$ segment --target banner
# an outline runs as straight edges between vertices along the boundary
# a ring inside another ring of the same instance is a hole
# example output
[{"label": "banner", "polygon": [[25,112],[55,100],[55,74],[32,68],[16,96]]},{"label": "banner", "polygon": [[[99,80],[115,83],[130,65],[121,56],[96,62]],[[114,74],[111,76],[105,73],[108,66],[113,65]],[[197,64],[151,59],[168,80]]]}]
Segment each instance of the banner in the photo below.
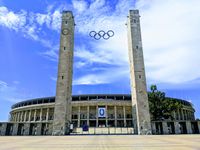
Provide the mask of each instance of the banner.
[{"label": "banner", "polygon": [[98,117],[101,118],[106,117],[106,109],[104,108],[98,108]]}]

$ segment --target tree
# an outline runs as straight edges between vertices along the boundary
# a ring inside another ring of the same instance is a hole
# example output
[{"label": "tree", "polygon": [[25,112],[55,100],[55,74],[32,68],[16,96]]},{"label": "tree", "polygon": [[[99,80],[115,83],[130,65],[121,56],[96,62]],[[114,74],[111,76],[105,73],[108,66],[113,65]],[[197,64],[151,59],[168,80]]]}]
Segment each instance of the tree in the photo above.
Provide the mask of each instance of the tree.
[{"label": "tree", "polygon": [[151,92],[148,93],[149,105],[149,107],[151,115],[151,120],[160,120],[171,119],[173,120],[174,118],[172,114],[175,110],[182,108],[182,104],[178,101],[176,99],[170,98],[165,97],[165,93],[157,90],[157,86],[155,85],[151,85],[150,90],[151,88]]}]

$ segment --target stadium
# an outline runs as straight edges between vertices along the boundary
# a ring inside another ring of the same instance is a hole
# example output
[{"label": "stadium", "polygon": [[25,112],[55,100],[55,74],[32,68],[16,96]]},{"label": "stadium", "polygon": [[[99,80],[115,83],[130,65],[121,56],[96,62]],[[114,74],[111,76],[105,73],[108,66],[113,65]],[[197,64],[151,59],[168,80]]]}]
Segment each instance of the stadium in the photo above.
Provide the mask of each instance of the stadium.
[{"label": "stadium", "polygon": [[[104,134],[108,133],[110,128],[110,134],[115,133],[119,134],[123,134],[127,133],[131,134],[133,131],[132,127],[133,127],[131,99],[131,95],[114,94],[112,95],[76,95],[72,96],[72,109],[71,118],[73,126],[73,130],[72,133],[84,134],[97,134],[103,132]],[[13,105],[10,114],[10,123],[32,123],[31,135],[36,135],[35,125],[39,123],[42,124],[41,129],[42,135],[50,135],[52,132],[53,120],[54,115],[55,97],[47,97],[41,98],[28,100],[17,103]],[[195,121],[194,114],[195,110],[190,102],[183,100],[177,99],[173,99],[180,102],[184,107],[181,109],[174,112],[173,115],[175,119],[174,121],[184,122],[185,121]],[[89,125],[89,132],[83,132],[81,128],[85,125]],[[105,114],[100,115],[98,110],[105,107]],[[21,130],[18,134],[23,134]],[[114,131],[115,127],[118,130]],[[96,133],[94,132],[96,128]]]},{"label": "stadium", "polygon": [[[152,134],[192,134],[199,133],[200,129],[200,121],[195,120],[194,113],[195,111],[191,103],[185,100],[169,98],[169,100],[173,100],[181,103],[183,107],[173,112],[173,118],[161,120],[151,120],[151,116],[149,109],[148,95],[146,85],[146,78],[145,74],[143,54],[140,24],[140,16],[138,10],[130,10],[127,21],[129,54],[130,72],[130,80],[131,94],[114,94],[72,95],[73,56],[74,42],[74,28],[75,24],[73,15],[71,11],[63,11],[62,17],[60,41],[59,61],[58,68],[58,76],[57,80],[56,93],[55,97],[47,97],[27,100],[14,104],[10,113],[10,117],[9,122],[4,122],[0,123],[0,135],[54,135],[85,134],[137,134],[141,135]],[[94,33],[101,37],[101,33]]]}]

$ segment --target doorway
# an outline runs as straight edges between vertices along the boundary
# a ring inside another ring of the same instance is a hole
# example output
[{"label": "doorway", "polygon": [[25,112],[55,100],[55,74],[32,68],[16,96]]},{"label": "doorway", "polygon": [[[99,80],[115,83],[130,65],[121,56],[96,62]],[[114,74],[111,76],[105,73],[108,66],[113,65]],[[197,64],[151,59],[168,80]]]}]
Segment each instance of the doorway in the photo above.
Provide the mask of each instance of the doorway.
[{"label": "doorway", "polygon": [[98,127],[106,127],[106,120],[98,120]]}]

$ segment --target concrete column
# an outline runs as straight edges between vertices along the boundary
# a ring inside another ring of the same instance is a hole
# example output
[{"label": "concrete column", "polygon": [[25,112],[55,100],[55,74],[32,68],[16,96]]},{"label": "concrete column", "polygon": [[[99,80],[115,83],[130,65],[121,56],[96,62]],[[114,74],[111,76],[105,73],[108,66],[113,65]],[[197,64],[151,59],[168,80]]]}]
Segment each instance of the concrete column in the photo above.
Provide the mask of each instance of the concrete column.
[{"label": "concrete column", "polygon": [[15,116],[14,121],[17,122],[17,113],[15,113]]},{"label": "concrete column", "polygon": [[188,120],[188,110],[185,110],[186,120]]},{"label": "concrete column", "polygon": [[49,108],[47,108],[46,120],[48,123],[49,113]]},{"label": "concrete column", "polygon": [[181,110],[182,120],[184,120],[184,112],[182,108]]},{"label": "concrete column", "polygon": [[185,110],[186,120],[188,120],[187,111],[188,110]]},{"label": "concrete column", "polygon": [[19,122],[23,121],[22,120],[22,112],[23,114],[22,110],[20,113]]},{"label": "concrete column", "polygon": [[9,113],[11,114],[11,121],[14,122],[14,114],[13,113]]},{"label": "concrete column", "polygon": [[32,121],[31,120],[31,114],[32,110],[29,111],[29,115],[28,122]]},{"label": "concrete column", "polygon": [[89,127],[89,113],[90,109],[89,111],[89,106],[87,106],[87,124]]},{"label": "concrete column", "polygon": [[16,113],[16,119],[15,119],[17,123],[18,121],[18,113]]},{"label": "concrete column", "polygon": [[117,127],[117,108],[115,104],[114,108],[115,116],[115,127]]},{"label": "concrete column", "polygon": [[180,129],[180,125],[178,121],[176,121],[174,122],[175,130],[175,134],[180,134],[181,133]]},{"label": "concrete column", "polygon": [[155,122],[151,122],[152,132],[152,134],[156,134],[156,129]]},{"label": "concrete column", "polygon": [[13,130],[12,135],[17,135],[18,129],[18,125],[20,124],[16,123],[14,124],[13,125]]},{"label": "concrete column", "polygon": [[98,127],[98,104],[96,107],[96,127]]},{"label": "concrete column", "polygon": [[163,134],[169,134],[168,125],[167,127],[167,122],[163,121],[162,123],[163,129]]},{"label": "concrete column", "polygon": [[5,136],[6,133],[7,123],[2,123],[0,135],[3,136]]},{"label": "concrete column", "polygon": [[20,120],[20,112],[18,112],[17,115],[17,122],[21,121]]},{"label": "concrete column", "polygon": [[24,119],[25,111],[22,111],[21,123],[22,122],[24,122]]},{"label": "concrete column", "polygon": [[175,121],[176,119],[176,112],[174,110],[173,115]]},{"label": "concrete column", "polygon": [[199,130],[199,134],[200,132],[200,121],[197,121],[198,128]]},{"label": "concrete column", "polygon": [[185,112],[186,120],[188,120],[187,111],[186,109]]},{"label": "concrete column", "polygon": [[27,112],[28,111],[25,111],[24,118],[24,122],[26,122]]},{"label": "concrete column", "polygon": [[25,111],[22,112],[22,117],[21,122],[24,122]]},{"label": "concrete column", "polygon": [[127,22],[128,32],[128,46],[129,58],[130,70],[131,92],[132,100],[133,118],[135,133],[137,132],[139,134],[144,135],[150,132],[151,132],[151,123],[149,109],[148,99],[146,83],[145,67],[144,64],[143,51],[141,34],[140,19],[139,10],[130,10],[129,13]]},{"label": "concrete column", "polygon": [[37,132],[36,130],[37,134],[35,135],[41,135],[41,131],[42,125],[41,123],[37,123]]},{"label": "concrete column", "polygon": [[108,110],[107,107],[108,109],[107,105],[105,106],[106,112],[106,127],[108,127],[108,121],[107,110]]},{"label": "concrete column", "polygon": [[187,113],[185,109],[184,112],[184,119],[187,120]]},{"label": "concrete column", "polygon": [[17,112],[17,122],[19,122],[20,118],[20,112]]},{"label": "concrete column", "polygon": [[11,113],[11,121],[14,122],[14,117],[15,117],[13,113]]},{"label": "concrete column", "polygon": [[178,120],[180,120],[180,110],[178,108],[177,112],[178,114]]},{"label": "concrete column", "polygon": [[16,115],[17,114],[13,113],[13,121],[16,122]]},{"label": "concrete column", "polygon": [[19,122],[21,122],[22,112],[20,110],[19,115]]},{"label": "concrete column", "polygon": [[123,110],[124,118],[124,127],[126,127],[126,111],[125,106],[123,106]]},{"label": "concrete column", "polygon": [[36,121],[36,117],[37,109],[35,109],[34,116],[34,123]]},{"label": "concrete column", "polygon": [[40,110],[40,121],[42,121],[42,107]]},{"label": "concrete column", "polygon": [[53,124],[48,124],[48,135],[51,135],[53,131]]},{"label": "concrete column", "polygon": [[188,110],[186,110],[186,120],[189,120],[188,114]]},{"label": "concrete column", "polygon": [[80,110],[80,106],[78,106],[78,127],[80,127],[80,112],[81,114]]},{"label": "concrete column", "polygon": [[62,15],[61,28],[60,40],[59,57],[58,70],[57,83],[56,90],[55,107],[54,111],[53,130],[53,135],[60,135],[69,134],[70,130],[71,114],[72,105],[71,107],[72,95],[72,79],[73,69],[73,65],[74,37],[74,29],[75,25],[73,16],[72,11],[63,11]]},{"label": "concrete column", "polygon": [[30,123],[25,123],[24,126],[24,135],[29,135],[30,125]]},{"label": "concrete column", "polygon": [[186,124],[187,134],[192,134],[192,130],[191,123],[190,121],[186,121]]}]

